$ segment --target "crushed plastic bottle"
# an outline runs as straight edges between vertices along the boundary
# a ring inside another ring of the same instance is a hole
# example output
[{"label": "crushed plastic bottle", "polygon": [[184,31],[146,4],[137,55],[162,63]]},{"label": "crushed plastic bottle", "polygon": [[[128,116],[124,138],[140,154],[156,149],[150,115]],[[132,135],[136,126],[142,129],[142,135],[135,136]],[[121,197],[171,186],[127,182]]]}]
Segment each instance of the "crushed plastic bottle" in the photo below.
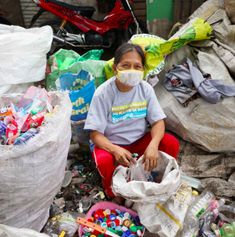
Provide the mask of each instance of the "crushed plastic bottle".
[{"label": "crushed plastic bottle", "polygon": [[197,196],[188,209],[187,213],[185,217],[184,227],[182,232],[182,236],[185,237],[193,237],[198,235],[199,229],[199,220],[201,216],[205,213],[208,208],[208,207],[212,200],[215,200],[215,198],[214,194],[208,191],[204,191],[198,196]]},{"label": "crushed plastic bottle", "polygon": [[61,233],[65,233],[65,235],[64,236],[69,237],[73,237],[75,233],[76,233],[78,228],[78,223],[77,225],[76,220],[69,212],[65,212],[63,213],[55,216],[49,219],[49,220],[44,228],[43,234],[44,233],[45,233],[51,236],[63,236],[63,234]]},{"label": "crushed plastic bottle", "polygon": [[204,214],[212,200],[216,198],[215,197],[214,194],[208,191],[204,191],[197,197],[195,201],[189,208],[188,214],[186,215],[190,215],[187,217],[191,220],[196,220],[198,221],[200,217]]}]

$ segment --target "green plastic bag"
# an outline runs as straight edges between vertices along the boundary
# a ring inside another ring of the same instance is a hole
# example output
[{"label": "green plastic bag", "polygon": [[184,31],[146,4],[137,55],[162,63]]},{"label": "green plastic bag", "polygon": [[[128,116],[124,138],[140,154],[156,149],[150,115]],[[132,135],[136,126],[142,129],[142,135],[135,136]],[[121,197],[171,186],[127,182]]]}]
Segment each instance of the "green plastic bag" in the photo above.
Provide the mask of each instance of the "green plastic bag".
[{"label": "green plastic bag", "polygon": [[46,86],[47,90],[57,90],[56,84],[56,80],[63,74],[67,72],[76,73],[82,70],[87,71],[93,75],[95,79],[95,84],[96,88],[106,80],[104,70],[104,66],[107,61],[99,60],[104,50],[91,50],[84,54],[80,56],[79,54],[72,50],[60,49],[48,59],[48,65],[50,69],[50,73],[46,76]]}]

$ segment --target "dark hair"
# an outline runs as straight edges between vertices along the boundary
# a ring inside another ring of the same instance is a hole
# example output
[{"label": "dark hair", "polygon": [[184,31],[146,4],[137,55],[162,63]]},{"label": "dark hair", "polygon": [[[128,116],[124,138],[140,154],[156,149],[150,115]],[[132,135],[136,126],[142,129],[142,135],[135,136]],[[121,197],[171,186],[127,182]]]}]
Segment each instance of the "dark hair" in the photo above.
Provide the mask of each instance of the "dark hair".
[{"label": "dark hair", "polygon": [[133,44],[129,43],[125,43],[120,46],[119,46],[115,52],[114,59],[114,64],[117,65],[120,61],[123,55],[128,52],[135,51],[140,55],[143,66],[144,66],[145,62],[145,57],[144,52],[140,46],[138,45]]}]

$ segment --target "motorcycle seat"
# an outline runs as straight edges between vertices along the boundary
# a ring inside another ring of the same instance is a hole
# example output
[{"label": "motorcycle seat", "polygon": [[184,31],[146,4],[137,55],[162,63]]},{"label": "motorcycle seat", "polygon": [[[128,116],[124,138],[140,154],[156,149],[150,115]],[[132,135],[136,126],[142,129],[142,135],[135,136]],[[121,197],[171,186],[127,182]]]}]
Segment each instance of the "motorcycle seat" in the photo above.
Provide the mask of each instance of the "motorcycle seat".
[{"label": "motorcycle seat", "polygon": [[48,2],[56,4],[61,6],[64,7],[68,8],[72,10],[80,12],[80,13],[82,16],[91,17],[93,14],[95,10],[95,8],[91,6],[77,6],[66,3],[60,1],[54,0],[46,0],[46,2]]}]

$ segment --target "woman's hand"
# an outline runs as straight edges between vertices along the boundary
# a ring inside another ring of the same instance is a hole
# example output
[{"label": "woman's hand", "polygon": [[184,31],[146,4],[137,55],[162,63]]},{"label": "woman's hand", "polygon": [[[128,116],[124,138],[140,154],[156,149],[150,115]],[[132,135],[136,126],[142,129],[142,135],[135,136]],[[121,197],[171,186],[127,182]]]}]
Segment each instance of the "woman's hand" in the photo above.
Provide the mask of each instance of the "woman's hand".
[{"label": "woman's hand", "polygon": [[109,152],[113,155],[115,159],[118,164],[123,165],[129,167],[130,165],[135,163],[135,161],[132,157],[132,154],[127,150],[117,145],[111,143],[104,135],[97,131],[92,131],[90,137],[94,144],[102,149],[103,149]]},{"label": "woman's hand", "polygon": [[126,149],[121,147],[117,145],[115,145],[114,150],[113,148],[112,154],[114,157],[116,161],[119,165],[121,165],[129,167],[129,166],[131,166],[129,165],[134,163],[134,159],[132,158],[132,154],[127,150]]},{"label": "woman's hand", "polygon": [[157,161],[159,156],[159,152],[156,146],[151,144],[151,142],[148,147],[146,149],[144,153],[143,164],[144,162],[144,169],[147,171],[152,171],[156,166],[157,168]]},{"label": "woman's hand", "polygon": [[157,165],[157,161],[160,155],[158,150],[159,144],[164,135],[165,129],[164,121],[162,120],[160,120],[152,124],[151,133],[152,139],[145,151],[144,154],[144,159],[143,161],[145,170],[148,171],[152,171]]}]

